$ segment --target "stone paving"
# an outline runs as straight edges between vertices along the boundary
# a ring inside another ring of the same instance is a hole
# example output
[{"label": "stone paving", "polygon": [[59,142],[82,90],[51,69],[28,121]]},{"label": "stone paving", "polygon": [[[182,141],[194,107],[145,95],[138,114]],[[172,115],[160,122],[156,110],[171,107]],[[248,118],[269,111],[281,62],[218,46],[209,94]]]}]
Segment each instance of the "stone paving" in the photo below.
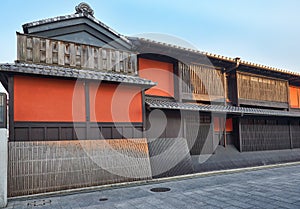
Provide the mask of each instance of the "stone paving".
[{"label": "stone paving", "polygon": [[[265,209],[272,208],[300,208],[300,165],[289,166],[227,174],[221,174],[167,182],[163,183],[151,184],[124,188],[110,189],[92,192],[65,195],[48,197],[40,197],[36,199],[20,200],[10,200],[7,208],[40,208],[45,209],[51,208],[64,209],[83,208],[92,209],[96,208],[103,209],[120,209],[124,208],[133,209],[139,208],[144,209],[167,209],[176,208],[180,209],[217,208],[224,208],[228,209],[239,208],[261,208]],[[149,190],[154,187],[167,187],[171,189],[169,192],[155,193]]]}]

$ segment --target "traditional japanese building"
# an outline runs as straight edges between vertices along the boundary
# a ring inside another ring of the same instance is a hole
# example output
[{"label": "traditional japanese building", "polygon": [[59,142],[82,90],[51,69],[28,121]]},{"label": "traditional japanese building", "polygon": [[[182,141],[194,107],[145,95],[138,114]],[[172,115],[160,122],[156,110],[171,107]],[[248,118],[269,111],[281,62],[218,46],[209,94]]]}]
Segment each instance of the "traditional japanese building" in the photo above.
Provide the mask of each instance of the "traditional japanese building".
[{"label": "traditional japanese building", "polygon": [[204,171],[294,161],[300,160],[300,74],[244,61],[239,58],[230,58],[143,38],[123,36],[95,18],[93,10],[86,3],[82,3],[75,8],[77,13],[29,23],[23,25],[23,33],[17,33],[17,58],[14,64],[0,64],[0,81],[9,94],[9,147],[8,196],[18,196],[68,189],[186,174]]}]

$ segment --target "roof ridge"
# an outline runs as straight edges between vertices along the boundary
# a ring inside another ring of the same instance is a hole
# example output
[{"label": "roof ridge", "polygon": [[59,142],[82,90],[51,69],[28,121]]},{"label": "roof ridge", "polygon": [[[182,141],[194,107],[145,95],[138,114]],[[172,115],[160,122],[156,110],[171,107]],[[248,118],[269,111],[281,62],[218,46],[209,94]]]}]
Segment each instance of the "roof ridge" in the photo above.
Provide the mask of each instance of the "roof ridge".
[{"label": "roof ridge", "polygon": [[36,26],[50,23],[55,22],[72,19],[85,17],[89,19],[98,25],[100,25],[101,26],[115,35],[119,37],[126,42],[130,44],[131,44],[130,40],[127,39],[127,37],[119,33],[101,21],[97,19],[93,16],[87,13],[72,13],[74,14],[62,15],[50,18],[47,18],[23,24],[22,26],[23,30],[28,27],[32,27]]},{"label": "roof ridge", "polygon": [[[129,38],[136,38],[136,39],[144,41],[162,45],[170,47],[187,51],[196,53],[207,56],[213,58],[220,59],[231,62],[235,62],[236,58],[234,58],[217,54],[212,53],[198,50],[189,48],[188,47],[184,47],[177,45],[164,42],[158,41],[152,39],[140,37],[126,37]],[[256,63],[244,60],[240,60],[240,63],[251,67],[255,67],[267,70],[283,73],[292,75],[296,76],[300,76],[300,72],[288,70],[261,64]]]}]

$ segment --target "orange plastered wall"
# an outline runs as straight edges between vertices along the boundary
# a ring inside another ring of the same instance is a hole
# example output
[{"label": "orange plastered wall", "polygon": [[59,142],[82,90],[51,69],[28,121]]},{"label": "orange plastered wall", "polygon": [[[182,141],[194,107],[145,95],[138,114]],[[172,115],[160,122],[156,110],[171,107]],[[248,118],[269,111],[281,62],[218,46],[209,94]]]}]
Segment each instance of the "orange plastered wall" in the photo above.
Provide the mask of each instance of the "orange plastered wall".
[{"label": "orange plastered wall", "polygon": [[[224,122],[224,118],[216,117],[214,117],[214,131],[223,131],[223,129],[221,129],[220,124],[221,122],[221,126],[225,126],[223,125],[225,121]],[[227,118],[226,121],[226,125],[225,123],[226,128],[226,132],[231,132],[233,131],[233,127],[232,118]]]},{"label": "orange plastered wall", "polygon": [[157,61],[141,58],[139,58],[139,76],[143,78],[151,80],[155,82],[157,82],[157,86],[153,87],[145,92],[148,95],[162,96],[169,97],[174,97],[174,83],[173,68],[173,64],[171,63]]},{"label": "orange plastered wall", "polygon": [[220,118],[218,117],[214,117],[214,131],[220,131]]},{"label": "orange plastered wall", "polygon": [[289,88],[290,96],[290,106],[293,108],[299,108],[298,92],[300,90],[296,88],[298,87],[294,87],[290,86]]},{"label": "orange plastered wall", "polygon": [[227,118],[226,121],[226,132],[232,132],[233,130],[233,125],[232,118]]},{"label": "orange plastered wall", "polygon": [[90,84],[90,113],[92,122],[142,122],[142,96],[140,87],[127,86],[123,85],[118,87],[118,85],[114,84],[101,83],[101,84],[94,82]]},{"label": "orange plastered wall", "polygon": [[[82,82],[76,85],[76,96],[74,99],[73,96],[76,81],[48,78],[44,78],[24,76],[14,76],[14,121],[49,122],[72,122],[74,118],[76,122],[85,121],[85,104],[84,87]],[[73,119],[73,107],[75,116]]]}]

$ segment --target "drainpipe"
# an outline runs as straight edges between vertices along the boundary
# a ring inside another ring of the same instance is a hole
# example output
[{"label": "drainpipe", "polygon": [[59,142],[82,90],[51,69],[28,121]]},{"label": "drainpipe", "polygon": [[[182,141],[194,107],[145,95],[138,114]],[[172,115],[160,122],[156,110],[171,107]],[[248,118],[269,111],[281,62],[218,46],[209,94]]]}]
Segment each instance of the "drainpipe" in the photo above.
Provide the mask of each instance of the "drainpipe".
[{"label": "drainpipe", "polygon": [[235,65],[229,68],[225,69],[225,73],[228,73],[237,69],[240,65],[241,60],[240,57],[236,57],[235,59],[234,57]]},{"label": "drainpipe", "polygon": [[[226,73],[227,74],[233,71],[236,71],[240,65],[241,59],[238,57],[237,56],[234,60],[234,66],[227,68],[224,71],[224,77],[226,77]],[[238,129],[236,133],[239,139],[239,149],[241,153],[242,151],[241,136],[240,132],[241,132],[240,122],[240,118],[239,117],[238,125]],[[239,106],[238,94],[238,88],[237,79],[236,82],[236,86],[235,84],[236,94],[236,105]],[[226,119],[225,121],[224,138],[224,145],[226,146],[226,128]]]}]

